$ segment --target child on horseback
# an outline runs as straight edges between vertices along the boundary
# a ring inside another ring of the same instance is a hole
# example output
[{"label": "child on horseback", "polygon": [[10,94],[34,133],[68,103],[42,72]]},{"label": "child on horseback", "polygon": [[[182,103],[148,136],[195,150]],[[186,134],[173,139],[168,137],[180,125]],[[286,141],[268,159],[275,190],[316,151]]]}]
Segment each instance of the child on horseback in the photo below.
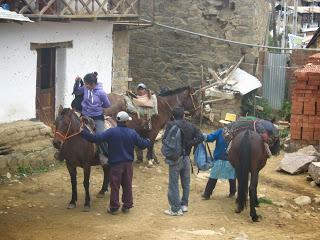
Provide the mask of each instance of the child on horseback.
[{"label": "child on horseback", "polygon": [[[92,72],[94,73],[89,73],[85,75],[83,79],[84,81],[84,85],[81,84],[81,78],[76,76],[75,83],[73,88],[73,92],[76,96],[83,95],[83,99],[81,103],[82,110],[81,111],[81,115],[89,117],[93,119],[95,123],[96,133],[101,133],[105,130],[104,123],[104,109],[110,107],[111,105],[106,92],[103,89],[102,83],[97,81],[98,72]],[[107,147],[105,143],[100,145],[100,150],[105,156],[107,153]],[[63,160],[63,156],[60,154],[55,155],[59,160]]]},{"label": "child on horseback", "polygon": [[216,185],[218,179],[228,179],[229,181],[230,189],[229,193],[229,197],[233,197],[235,195],[236,189],[235,170],[227,159],[227,155],[226,151],[227,149],[227,145],[226,141],[223,136],[223,129],[218,129],[218,130],[206,136],[204,133],[207,142],[216,142],[214,153],[214,158],[215,160],[214,165],[211,169],[210,175],[204,192],[201,197],[206,200],[210,199],[210,197]]}]

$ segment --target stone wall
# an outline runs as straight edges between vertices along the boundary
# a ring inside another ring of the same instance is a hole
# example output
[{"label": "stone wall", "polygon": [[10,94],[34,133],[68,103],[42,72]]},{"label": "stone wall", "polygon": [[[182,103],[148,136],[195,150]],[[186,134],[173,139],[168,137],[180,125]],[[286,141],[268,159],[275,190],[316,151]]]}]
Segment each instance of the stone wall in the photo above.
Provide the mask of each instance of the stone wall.
[{"label": "stone wall", "polygon": [[[197,87],[200,85],[201,77],[201,65],[203,65],[205,78],[209,76],[207,69],[210,68],[216,69],[219,65],[224,63],[231,64],[237,63],[244,54],[245,58],[241,67],[250,73],[254,73],[254,66],[257,60],[258,54],[257,48],[247,48],[242,46],[229,44],[220,42],[210,39],[180,32],[154,25],[153,27],[130,31],[130,59],[129,63],[131,76],[133,79],[133,87],[139,82],[145,82],[150,89],[158,90],[162,87],[167,87],[174,88],[189,85]],[[155,21],[164,24],[225,39],[257,44],[264,44],[269,9],[267,1],[262,0],[155,0]],[[144,12],[151,12],[151,3],[142,5]],[[144,18],[150,18],[150,16],[144,16]]]},{"label": "stone wall", "polygon": [[114,25],[113,34],[113,57],[112,84],[111,91],[117,93],[121,93],[125,92],[128,88],[128,83],[132,79],[128,77],[129,71],[129,34],[126,27],[122,26]]},{"label": "stone wall", "polygon": [[54,158],[53,156],[55,151],[52,145],[51,139],[52,129],[40,122],[24,121],[11,122],[13,123],[0,124],[0,149],[6,148],[10,148],[11,150],[9,154],[0,155],[0,176],[4,175],[8,172],[16,172],[19,167],[28,167],[35,168],[41,166],[48,166],[54,162]]}]

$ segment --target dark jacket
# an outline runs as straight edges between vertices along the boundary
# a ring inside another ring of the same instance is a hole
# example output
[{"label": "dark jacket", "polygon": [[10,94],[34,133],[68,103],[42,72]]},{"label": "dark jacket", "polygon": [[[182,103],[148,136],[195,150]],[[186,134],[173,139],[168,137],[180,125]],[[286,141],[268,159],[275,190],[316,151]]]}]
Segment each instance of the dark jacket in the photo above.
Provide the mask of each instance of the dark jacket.
[{"label": "dark jacket", "polygon": [[118,123],[118,126],[114,128],[111,128],[99,134],[92,134],[85,130],[81,132],[81,136],[87,140],[91,142],[100,143],[104,142],[108,143],[108,154],[109,160],[108,162],[110,166],[115,165],[119,163],[125,162],[129,162],[134,160],[134,145],[142,149],[146,148],[150,146],[150,140],[141,138],[136,131],[123,125]]},{"label": "dark jacket", "polygon": [[185,155],[189,156],[190,155],[192,146],[195,146],[204,141],[204,138],[202,134],[198,128],[197,128],[191,123],[183,119],[184,120],[176,120],[168,122],[166,128],[165,132],[163,136],[163,139],[165,139],[167,134],[171,127],[175,124],[177,124],[180,129],[182,130],[183,134],[183,142],[185,151]]}]

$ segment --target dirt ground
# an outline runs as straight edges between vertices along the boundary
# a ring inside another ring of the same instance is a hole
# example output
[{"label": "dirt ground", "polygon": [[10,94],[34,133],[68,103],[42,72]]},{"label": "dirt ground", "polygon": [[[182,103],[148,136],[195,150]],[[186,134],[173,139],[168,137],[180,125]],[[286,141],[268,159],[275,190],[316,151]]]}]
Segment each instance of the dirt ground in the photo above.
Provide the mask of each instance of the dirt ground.
[{"label": "dirt ground", "polygon": [[0,185],[0,239],[7,240],[15,239],[28,240],[47,240],[51,239],[58,240],[72,239],[83,240],[120,239],[260,239],[320,239],[320,204],[313,204],[302,207],[295,205],[293,199],[298,196],[303,195],[309,196],[313,199],[320,191],[320,187],[312,187],[306,180],[306,175],[290,176],[276,171],[282,155],[269,159],[266,167],[262,170],[258,190],[259,195],[271,200],[275,204],[261,204],[257,211],[263,217],[259,223],[252,223],[248,209],[240,214],[234,214],[235,200],[227,198],[228,190],[228,183],[223,181],[218,182],[213,198],[207,201],[202,200],[200,196],[206,183],[206,173],[192,176],[189,210],[184,216],[175,217],[166,216],[163,212],[168,206],[166,194],[167,188],[167,167],[161,158],[161,164],[153,168],[148,168],[143,164],[135,164],[133,185],[134,191],[134,207],[129,214],[120,214],[113,216],[105,213],[109,199],[109,194],[103,199],[99,199],[94,196],[98,192],[102,179],[102,170],[97,167],[93,168],[91,182],[92,207],[90,212],[83,212],[84,197],[82,183],[82,170],[78,170],[78,203],[77,208],[70,210],[65,209],[71,197],[71,189],[67,169],[62,166],[53,171],[35,175],[19,180],[14,180]]}]

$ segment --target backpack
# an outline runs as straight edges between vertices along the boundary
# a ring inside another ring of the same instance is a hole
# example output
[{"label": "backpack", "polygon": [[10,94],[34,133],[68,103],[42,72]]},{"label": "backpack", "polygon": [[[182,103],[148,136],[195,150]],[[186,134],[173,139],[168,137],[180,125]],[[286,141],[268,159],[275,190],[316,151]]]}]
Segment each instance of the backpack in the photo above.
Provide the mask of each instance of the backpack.
[{"label": "backpack", "polygon": [[[214,163],[214,159],[213,158],[210,150],[208,144],[207,144],[202,143],[198,144],[194,154],[194,160],[196,165],[198,169],[198,174],[200,170],[203,171],[209,170],[209,169],[213,167]],[[206,147],[207,145],[208,149],[209,155],[207,153]]]},{"label": "backpack", "polygon": [[168,130],[168,132],[166,136],[162,141],[162,146],[161,151],[165,158],[174,161],[176,161],[183,155],[184,151],[182,140],[183,134],[181,129],[175,124]]}]

